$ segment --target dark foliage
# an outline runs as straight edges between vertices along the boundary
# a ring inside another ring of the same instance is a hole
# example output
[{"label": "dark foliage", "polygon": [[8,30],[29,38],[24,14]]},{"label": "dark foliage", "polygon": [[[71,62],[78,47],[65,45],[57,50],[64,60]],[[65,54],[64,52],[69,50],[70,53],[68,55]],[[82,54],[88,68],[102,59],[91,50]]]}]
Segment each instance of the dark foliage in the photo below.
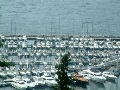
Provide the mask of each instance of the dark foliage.
[{"label": "dark foliage", "polygon": [[3,47],[3,44],[0,40],[0,47]]},{"label": "dark foliage", "polygon": [[67,74],[68,70],[68,64],[71,59],[70,58],[70,54],[68,53],[69,54],[65,54],[65,55],[61,57],[60,62],[58,65],[57,64],[55,68],[57,69],[57,73],[56,74],[58,75],[58,79],[56,79],[56,80],[58,84],[55,86],[54,87],[55,90],[74,90],[70,88],[69,85],[70,85],[72,81],[71,76],[70,78]]},{"label": "dark foliage", "polygon": [[0,61],[0,67],[5,67],[14,66],[14,63],[12,62]]}]

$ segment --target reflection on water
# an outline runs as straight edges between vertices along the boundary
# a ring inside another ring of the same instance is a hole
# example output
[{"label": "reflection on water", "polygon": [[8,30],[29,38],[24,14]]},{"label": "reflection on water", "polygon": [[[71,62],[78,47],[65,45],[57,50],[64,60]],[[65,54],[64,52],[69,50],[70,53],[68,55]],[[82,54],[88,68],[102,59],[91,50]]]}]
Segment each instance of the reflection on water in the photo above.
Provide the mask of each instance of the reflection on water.
[{"label": "reflection on water", "polygon": [[78,86],[78,88],[87,89],[87,85],[86,84],[78,83],[80,84],[77,83],[74,85],[71,86],[76,89]]},{"label": "reflection on water", "polygon": [[107,80],[107,82],[111,82],[112,83],[117,84],[116,80]]},{"label": "reflection on water", "polygon": [[[85,85],[83,84],[82,86],[81,84],[75,85],[77,84],[71,85],[73,89],[74,88],[76,90],[119,90],[120,86],[120,78],[119,78],[115,80],[107,80],[106,82],[102,83],[97,83],[93,81],[90,81],[89,84]],[[35,90],[54,90],[52,88],[45,86],[41,86],[34,89]],[[10,86],[11,87],[2,87],[4,88],[0,87],[0,90],[16,90],[16,89]],[[2,82],[2,78],[0,81],[1,82]]]},{"label": "reflection on water", "polygon": [[[94,82],[95,81],[90,81],[90,85],[89,86],[90,90],[99,90],[100,89],[105,90],[106,89],[104,83]],[[89,89],[88,88],[88,90],[89,90]]]}]

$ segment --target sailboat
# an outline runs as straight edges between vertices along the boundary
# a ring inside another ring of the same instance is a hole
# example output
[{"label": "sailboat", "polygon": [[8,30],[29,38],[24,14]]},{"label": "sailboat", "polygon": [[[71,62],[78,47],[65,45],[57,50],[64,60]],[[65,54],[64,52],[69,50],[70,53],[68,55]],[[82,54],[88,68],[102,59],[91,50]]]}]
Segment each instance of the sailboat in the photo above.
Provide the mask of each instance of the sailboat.
[{"label": "sailboat", "polygon": [[119,76],[120,74],[120,60],[117,59],[116,64],[116,70],[113,70],[115,76]]}]

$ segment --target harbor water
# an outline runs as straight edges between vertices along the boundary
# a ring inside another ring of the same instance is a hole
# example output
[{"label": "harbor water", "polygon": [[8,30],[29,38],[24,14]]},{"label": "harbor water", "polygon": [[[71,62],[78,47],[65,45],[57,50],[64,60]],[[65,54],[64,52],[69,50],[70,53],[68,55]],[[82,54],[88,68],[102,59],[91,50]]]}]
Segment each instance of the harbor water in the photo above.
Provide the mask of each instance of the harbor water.
[{"label": "harbor water", "polygon": [[20,34],[25,35],[38,34],[36,35],[43,34],[58,34],[67,35],[69,34],[74,35],[78,34],[83,35],[91,34],[89,35],[120,35],[120,1],[118,0],[19,0],[1,0],[0,3],[0,34],[4,34],[5,35],[10,34],[14,35],[15,34],[19,35]]},{"label": "harbor water", "polygon": [[[76,90],[119,90],[120,88],[120,78],[117,78],[114,82],[114,80],[103,82],[105,83],[98,83],[91,81],[90,80],[89,85],[72,85],[72,89],[73,88]],[[44,87],[42,86],[40,87],[34,88],[34,90],[54,90],[52,88],[45,86]],[[18,90],[13,87],[9,86],[8,86],[6,87],[0,87],[0,90]],[[0,79],[1,83],[2,81],[2,79]]]}]

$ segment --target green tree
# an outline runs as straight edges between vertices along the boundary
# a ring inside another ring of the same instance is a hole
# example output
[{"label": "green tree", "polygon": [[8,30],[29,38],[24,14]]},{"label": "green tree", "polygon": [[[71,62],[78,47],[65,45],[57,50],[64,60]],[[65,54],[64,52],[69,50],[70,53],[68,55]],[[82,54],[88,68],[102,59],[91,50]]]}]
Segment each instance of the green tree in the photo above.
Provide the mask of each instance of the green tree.
[{"label": "green tree", "polygon": [[1,61],[0,62],[0,67],[7,67],[14,66],[14,63],[13,62]]},{"label": "green tree", "polygon": [[65,55],[61,57],[59,64],[57,64],[55,68],[57,69],[57,73],[56,73],[58,77],[56,80],[58,84],[55,86],[54,87],[55,90],[74,90],[68,86],[70,85],[72,81],[71,76],[70,78],[67,74],[68,70],[68,65],[69,61],[71,61],[70,57],[70,53],[67,54],[65,54]]},{"label": "green tree", "polygon": [[3,47],[3,44],[0,40],[0,48]]}]

